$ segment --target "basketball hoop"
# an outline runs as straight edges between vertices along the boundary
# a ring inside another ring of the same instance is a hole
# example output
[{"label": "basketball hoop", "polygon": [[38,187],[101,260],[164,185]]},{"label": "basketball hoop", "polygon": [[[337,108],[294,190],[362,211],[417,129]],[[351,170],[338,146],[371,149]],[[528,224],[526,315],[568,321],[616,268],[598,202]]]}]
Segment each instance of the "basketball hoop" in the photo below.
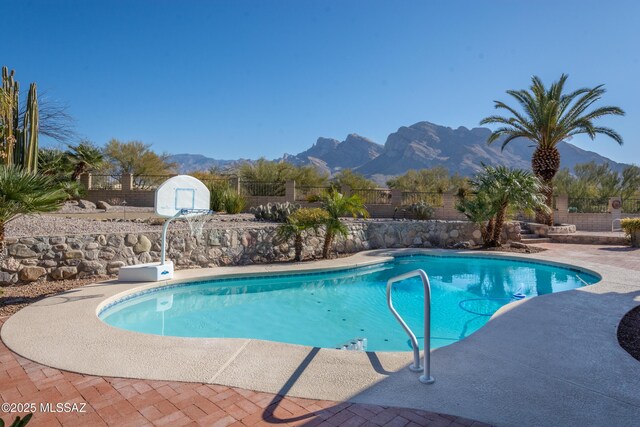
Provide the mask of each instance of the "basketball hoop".
[{"label": "basketball hoop", "polygon": [[213,211],[206,209],[182,209],[180,213],[182,217],[186,220],[190,228],[191,236],[197,239],[202,237],[203,231],[204,226],[209,219],[208,217],[214,213]]}]

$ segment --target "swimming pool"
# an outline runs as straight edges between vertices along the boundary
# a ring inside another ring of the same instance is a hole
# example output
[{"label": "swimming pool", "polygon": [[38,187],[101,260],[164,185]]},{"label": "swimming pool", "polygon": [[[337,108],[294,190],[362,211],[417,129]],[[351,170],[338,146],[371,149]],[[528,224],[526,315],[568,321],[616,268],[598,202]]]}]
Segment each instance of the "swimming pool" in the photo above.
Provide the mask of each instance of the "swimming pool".
[{"label": "swimming pool", "polygon": [[[464,338],[481,328],[496,310],[519,297],[529,297],[572,289],[598,282],[600,278],[581,270],[534,262],[490,257],[413,255],[397,257],[392,261],[370,266],[338,271],[300,274],[282,274],[258,277],[220,279],[159,287],[123,297],[103,307],[98,315],[103,321],[112,326],[141,333],[187,337],[250,338],[328,348],[340,348],[354,341],[364,344],[369,351],[409,351],[411,347],[408,338],[386,305],[386,281],[390,278],[415,269],[424,269],[429,276],[432,291],[431,344],[433,348],[444,346]],[[419,279],[415,278],[395,285],[392,295],[395,307],[416,334],[421,335],[423,320],[423,288]],[[420,346],[424,344],[419,336]]]}]

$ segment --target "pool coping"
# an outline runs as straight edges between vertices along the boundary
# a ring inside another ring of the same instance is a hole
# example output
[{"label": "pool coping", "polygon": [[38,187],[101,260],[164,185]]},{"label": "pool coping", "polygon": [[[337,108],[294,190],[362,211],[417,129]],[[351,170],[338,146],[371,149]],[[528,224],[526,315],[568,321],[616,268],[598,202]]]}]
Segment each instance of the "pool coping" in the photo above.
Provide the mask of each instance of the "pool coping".
[{"label": "pool coping", "polygon": [[[592,286],[511,303],[499,310],[483,328],[464,340],[432,351],[434,385],[426,386],[419,383],[416,375],[405,369],[411,361],[411,352],[385,352],[371,353],[349,352],[250,339],[161,337],[122,330],[108,325],[97,318],[98,309],[112,299],[158,286],[154,284],[126,283],[111,281],[90,285],[39,301],[25,308],[7,320],[0,332],[3,341],[13,352],[42,364],[70,371],[103,376],[214,383],[300,397],[413,407],[437,412],[454,414],[498,424],[510,423],[519,412],[517,408],[505,415],[489,413],[471,400],[474,392],[460,376],[467,370],[470,378],[473,374],[473,365],[484,366],[484,371],[505,370],[505,362],[500,354],[493,354],[502,343],[514,338],[505,334],[504,320],[515,322],[538,322],[557,311],[557,305],[575,315],[593,311],[601,304],[583,301],[586,294],[604,294],[631,286],[632,291],[640,290],[640,280],[629,276],[629,270],[593,264],[587,261],[545,257],[544,253],[525,254],[427,249],[386,249],[358,253],[349,257],[314,262],[260,265],[177,271],[175,279],[162,284],[171,285],[212,277],[218,278],[249,274],[258,275],[288,272],[313,272],[329,269],[345,269],[376,264],[394,259],[389,253],[470,256],[536,261],[566,267],[576,267],[601,276],[603,280]],[[626,392],[596,390],[600,394],[613,394],[612,398],[640,412],[640,383],[631,381]],[[595,312],[600,321],[617,322],[629,304],[625,297],[625,304],[609,304],[610,313]],[[526,362],[528,347],[506,349]],[[460,392],[471,392],[469,405],[459,408]],[[524,366],[534,375],[540,374],[540,367]],[[412,397],[414,389],[428,398]],[[555,372],[553,377],[563,377],[563,372]],[[619,354],[622,362],[627,367],[623,354]],[[564,387],[572,381],[563,380]]]}]

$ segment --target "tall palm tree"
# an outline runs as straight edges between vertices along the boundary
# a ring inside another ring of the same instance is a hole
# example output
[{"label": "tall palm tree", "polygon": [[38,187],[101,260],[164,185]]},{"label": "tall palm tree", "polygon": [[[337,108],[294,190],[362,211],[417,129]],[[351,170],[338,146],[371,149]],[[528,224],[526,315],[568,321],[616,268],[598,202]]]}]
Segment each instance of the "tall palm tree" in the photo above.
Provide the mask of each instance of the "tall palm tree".
[{"label": "tall palm tree", "polygon": [[294,246],[295,254],[294,261],[298,262],[302,260],[303,241],[302,232],[312,229],[316,231],[328,220],[328,214],[325,210],[318,208],[300,208],[288,217],[286,222],[278,227],[277,233],[278,239],[287,240],[294,238]]},{"label": "tall palm tree", "polygon": [[[592,108],[595,103],[600,100],[605,92],[603,85],[599,85],[593,88],[583,88],[564,94],[564,86],[568,76],[563,73],[559,80],[547,88],[538,76],[532,77],[532,84],[528,90],[508,90],[507,93],[517,101],[522,111],[512,107],[500,101],[494,101],[496,109],[508,111],[508,116],[490,116],[482,120],[480,124],[498,124],[502,126],[494,130],[488,139],[489,144],[502,139],[502,149],[514,139],[523,138],[533,142],[536,147],[532,157],[532,170],[544,185],[543,192],[548,207],[552,207],[553,179],[560,167],[560,154],[557,148],[557,144],[578,134],[586,134],[593,140],[597,134],[604,134],[620,144],[624,143],[622,137],[611,128],[594,125],[595,120],[608,115],[625,115],[624,111],[619,107],[611,106]],[[541,211],[537,213],[537,221],[553,226],[553,215],[551,210],[546,214]]]},{"label": "tall palm tree", "polygon": [[330,190],[322,193],[319,197],[322,207],[329,214],[324,224],[326,229],[325,239],[323,246],[323,258],[328,258],[330,250],[334,237],[338,234],[345,236],[349,233],[345,224],[341,221],[340,217],[349,216],[355,217],[359,216],[368,217],[369,214],[361,200],[357,195],[347,197],[335,190]]},{"label": "tall palm tree", "polygon": [[65,192],[58,188],[51,178],[43,175],[33,173],[16,166],[0,166],[0,256],[4,248],[6,224],[20,216],[26,214],[55,211],[67,197]]},{"label": "tall palm tree", "polygon": [[87,141],[83,141],[78,144],[69,146],[69,150],[65,153],[68,157],[73,165],[72,180],[76,180],[84,173],[86,173],[92,169],[96,169],[103,165],[105,161],[102,151],[91,143]]},{"label": "tall palm tree", "polygon": [[528,171],[516,169],[512,169],[502,166],[495,167],[485,166],[485,170],[472,180],[472,184],[481,198],[488,201],[492,207],[491,211],[494,212],[493,220],[489,221],[486,233],[488,241],[484,241],[486,245],[496,247],[501,245],[501,236],[504,224],[509,210],[518,210],[527,212],[540,211],[547,215],[551,210],[545,205],[545,196],[541,193],[544,187],[538,178]]}]

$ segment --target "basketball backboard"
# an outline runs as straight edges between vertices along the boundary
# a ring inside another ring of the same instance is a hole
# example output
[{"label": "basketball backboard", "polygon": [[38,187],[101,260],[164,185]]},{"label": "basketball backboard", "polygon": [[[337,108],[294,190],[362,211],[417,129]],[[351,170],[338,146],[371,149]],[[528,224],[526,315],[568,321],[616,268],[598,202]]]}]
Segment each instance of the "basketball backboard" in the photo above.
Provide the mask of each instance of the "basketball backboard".
[{"label": "basketball backboard", "polygon": [[[209,210],[210,206],[210,193],[206,185],[199,180],[189,175],[178,175],[167,180],[158,187],[155,193],[155,213],[163,217],[173,217],[183,209],[194,210]],[[185,216],[201,214],[201,213],[187,213]]]}]

